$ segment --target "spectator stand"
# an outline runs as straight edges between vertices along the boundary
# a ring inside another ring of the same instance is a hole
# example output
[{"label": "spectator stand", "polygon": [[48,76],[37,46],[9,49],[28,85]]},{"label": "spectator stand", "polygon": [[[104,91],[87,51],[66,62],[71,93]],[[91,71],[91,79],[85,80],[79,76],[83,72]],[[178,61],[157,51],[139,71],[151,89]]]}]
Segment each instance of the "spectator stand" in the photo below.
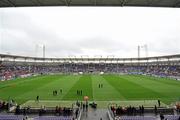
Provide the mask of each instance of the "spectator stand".
[{"label": "spectator stand", "polygon": [[[70,120],[75,119],[80,120],[81,116],[81,112],[82,112],[81,106],[77,106],[77,104],[76,103],[71,101],[72,102],[67,103],[67,101],[38,101],[40,102],[35,104],[31,102],[35,102],[35,101],[30,101],[26,103],[25,104],[20,106],[18,105],[15,111],[14,111],[16,115],[25,115],[23,116],[32,115],[36,115],[40,116],[35,118],[35,119],[40,120],[45,120],[43,119],[52,120]],[[51,102],[51,103],[49,107],[47,102]],[[52,107],[52,103],[54,103],[54,104]],[[42,104],[46,104],[47,105],[42,105]],[[61,106],[64,104],[64,107]],[[45,117],[48,116],[50,117]],[[67,105],[68,104],[70,105]]]},{"label": "spectator stand", "polygon": [[[122,119],[129,120],[130,120],[134,117],[133,116],[142,116],[150,114],[153,116],[155,116],[161,113],[164,114],[174,114],[174,108],[172,107],[166,107],[166,105],[161,106],[155,105],[154,107],[154,102],[155,103],[157,103],[157,101],[148,102],[147,100],[147,103],[151,103],[149,105],[142,102],[139,102],[139,105],[133,106],[132,102],[133,101],[129,102],[129,105],[125,104],[125,105],[119,103],[123,103],[125,101],[121,101],[121,102],[118,103],[120,104],[113,102],[115,103],[109,103],[108,108],[108,115],[111,120],[115,120],[115,119],[119,120],[123,116],[131,116],[133,117],[127,118],[129,117],[125,118]],[[152,120],[155,118],[144,118],[138,117],[133,119],[143,119]],[[137,103],[137,101],[134,102]]]}]

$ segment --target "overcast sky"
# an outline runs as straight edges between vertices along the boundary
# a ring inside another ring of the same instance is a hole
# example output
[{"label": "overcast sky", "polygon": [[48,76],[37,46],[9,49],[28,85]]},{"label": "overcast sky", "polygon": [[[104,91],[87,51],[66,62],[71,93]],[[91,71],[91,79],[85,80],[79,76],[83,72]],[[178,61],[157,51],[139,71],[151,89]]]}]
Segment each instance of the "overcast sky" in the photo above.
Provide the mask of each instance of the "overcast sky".
[{"label": "overcast sky", "polygon": [[[46,57],[62,57],[87,55],[91,57],[102,55],[103,56],[128,57],[137,57],[137,45],[148,45],[148,56],[176,54],[180,53],[180,9],[172,8],[155,8],[121,7],[48,7],[38,8],[32,7],[34,8],[0,8],[0,52],[4,53],[20,55],[37,56],[42,57],[42,44],[46,45]],[[141,50],[141,56],[145,56],[145,50],[142,46]]]}]

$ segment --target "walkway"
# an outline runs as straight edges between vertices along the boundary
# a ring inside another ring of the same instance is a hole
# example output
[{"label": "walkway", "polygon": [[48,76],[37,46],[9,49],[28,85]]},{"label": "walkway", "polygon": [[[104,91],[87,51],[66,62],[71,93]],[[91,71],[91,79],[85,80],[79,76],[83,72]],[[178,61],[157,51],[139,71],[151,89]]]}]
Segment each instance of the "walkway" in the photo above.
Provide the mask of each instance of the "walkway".
[{"label": "walkway", "polygon": [[107,113],[107,109],[95,109],[89,108],[88,112],[84,112],[86,111],[82,112],[82,115],[81,120],[100,120],[101,117],[102,119],[103,120],[109,120]]}]

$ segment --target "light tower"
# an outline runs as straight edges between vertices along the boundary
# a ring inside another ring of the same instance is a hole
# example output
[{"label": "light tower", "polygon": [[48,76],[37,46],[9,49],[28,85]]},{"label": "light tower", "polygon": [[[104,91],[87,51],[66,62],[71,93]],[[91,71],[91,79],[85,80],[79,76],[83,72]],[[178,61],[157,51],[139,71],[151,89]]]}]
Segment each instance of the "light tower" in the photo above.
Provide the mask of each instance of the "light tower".
[{"label": "light tower", "polygon": [[138,44],[138,58],[140,58],[140,46]]},{"label": "light tower", "polygon": [[143,48],[145,53],[145,57],[148,57],[148,48],[147,44],[143,44],[145,45],[140,46],[142,45],[138,45],[138,58],[142,57],[141,56],[140,52],[141,54],[141,48]]},{"label": "light tower", "polygon": [[45,58],[45,45],[43,43],[43,58]]},{"label": "light tower", "polygon": [[[141,48],[143,48],[145,52],[145,56],[147,59],[148,55],[148,48],[147,44],[145,44],[141,46],[139,44],[138,47],[138,64],[140,67],[140,56]],[[148,59],[147,61],[147,67],[148,65]],[[140,68],[139,71],[140,73]]]},{"label": "light tower", "polygon": [[[39,57],[39,47],[40,49],[40,57],[42,55],[43,58],[45,58],[46,52],[45,45],[43,44],[36,44],[35,47],[35,56],[38,57]],[[42,49],[42,54],[41,52]]]}]

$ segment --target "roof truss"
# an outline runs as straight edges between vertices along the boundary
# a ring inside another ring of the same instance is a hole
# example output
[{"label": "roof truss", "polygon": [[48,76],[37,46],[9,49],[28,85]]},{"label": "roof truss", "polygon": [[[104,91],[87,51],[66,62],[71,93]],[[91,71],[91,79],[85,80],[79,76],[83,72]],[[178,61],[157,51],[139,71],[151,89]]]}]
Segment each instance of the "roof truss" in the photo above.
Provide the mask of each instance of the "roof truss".
[{"label": "roof truss", "polygon": [[37,6],[134,6],[151,7],[180,7],[180,0],[0,0],[0,7],[16,7]]}]

